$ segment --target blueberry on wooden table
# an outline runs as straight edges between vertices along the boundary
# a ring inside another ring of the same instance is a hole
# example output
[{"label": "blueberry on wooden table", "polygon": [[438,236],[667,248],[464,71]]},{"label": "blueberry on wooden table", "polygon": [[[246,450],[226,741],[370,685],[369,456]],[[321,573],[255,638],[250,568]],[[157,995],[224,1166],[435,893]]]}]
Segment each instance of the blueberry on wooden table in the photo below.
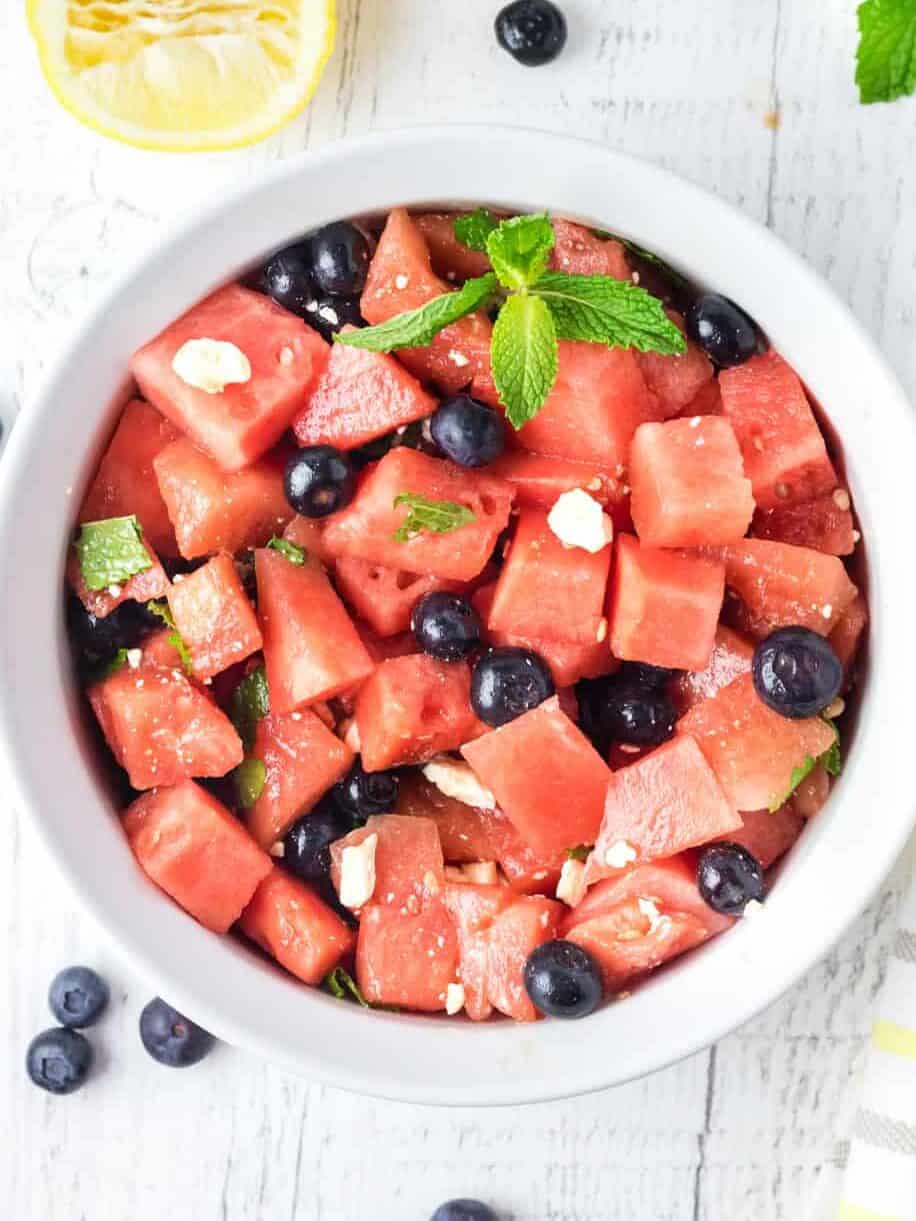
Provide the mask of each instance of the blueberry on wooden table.
[{"label": "blueberry on wooden table", "polygon": [[843,666],[833,648],[825,638],[805,627],[791,626],[779,629],[757,645],[753,656],[752,671],[755,690],[762,701],[775,712],[788,719],[800,719],[815,716],[827,708],[840,692],[844,679]]},{"label": "blueberry on wooden table", "polygon": [[462,1198],[449,1201],[439,1206],[431,1217],[430,1221],[498,1221],[497,1215],[492,1208],[483,1202],[471,1199]]},{"label": "blueberry on wooden table", "polygon": [[725,368],[737,366],[747,361],[761,349],[762,336],[754,320],[734,302],[719,294],[711,293],[700,297],[688,311],[685,321],[688,336],[696,342],[716,365]]},{"label": "blueberry on wooden table", "polygon": [[289,458],[284,473],[284,489],[287,501],[297,514],[311,518],[321,518],[338,511],[346,506],[353,497],[356,481],[351,461],[345,453],[329,445],[318,445],[301,449]]},{"label": "blueberry on wooden table", "polygon": [[476,716],[492,727],[501,726],[538,706],[555,693],[555,686],[549,667],[536,652],[516,647],[490,648],[477,662],[473,670],[471,686],[471,703]]},{"label": "blueberry on wooden table", "polygon": [[90,1043],[83,1035],[69,1028],[51,1028],[40,1033],[31,1042],[26,1053],[26,1064],[28,1075],[34,1084],[51,1093],[60,1095],[72,1093],[83,1084],[88,1076],[93,1062],[93,1051]]},{"label": "blueberry on wooden table", "polygon": [[75,1028],[86,1027],[98,1021],[108,1004],[110,996],[108,985],[93,969],[82,966],[73,966],[64,969],[56,975],[50,986],[48,1000],[52,1014],[62,1026]]},{"label": "blueberry on wooden table", "polygon": [[749,851],[739,844],[728,842],[711,844],[701,852],[697,866],[697,883],[702,898],[714,911],[727,916],[739,916],[743,914],[748,903],[752,901],[761,902],[765,896],[765,881],[760,863]]},{"label": "blueberry on wooden table", "polygon": [[216,1041],[212,1035],[159,998],[155,998],[146,1005],[140,1014],[139,1027],[141,1042],[151,1057],[159,1063],[171,1067],[186,1067],[199,1063],[212,1049]]},{"label": "blueberry on wooden table", "polygon": [[332,791],[333,798],[338,808],[350,821],[350,829],[367,821],[369,817],[392,812],[397,804],[399,792],[399,774],[393,770],[366,772],[358,759],[343,779],[337,782]]},{"label": "blueberry on wooden table", "polygon": [[413,608],[411,619],[411,628],[421,649],[430,656],[448,662],[456,662],[471,655],[480,645],[482,629],[479,616],[467,599],[459,595],[442,591],[434,591],[422,597]]},{"label": "blueberry on wooden table", "polygon": [[567,38],[567,25],[563,12],[550,0],[515,0],[499,12],[494,23],[498,44],[523,66],[541,66],[554,60],[564,48]]},{"label": "blueberry on wooden table", "polygon": [[466,467],[480,467],[491,463],[502,454],[505,444],[505,421],[501,413],[467,394],[459,394],[444,401],[430,419],[430,430],[432,438],[441,451],[456,464]]},{"label": "blueberry on wooden table", "polygon": [[588,1016],[598,1008],[603,998],[603,980],[600,966],[591,954],[581,947],[564,939],[544,942],[530,954],[526,962],[523,975],[526,991],[533,1004],[541,1013],[555,1018],[576,1019]]}]

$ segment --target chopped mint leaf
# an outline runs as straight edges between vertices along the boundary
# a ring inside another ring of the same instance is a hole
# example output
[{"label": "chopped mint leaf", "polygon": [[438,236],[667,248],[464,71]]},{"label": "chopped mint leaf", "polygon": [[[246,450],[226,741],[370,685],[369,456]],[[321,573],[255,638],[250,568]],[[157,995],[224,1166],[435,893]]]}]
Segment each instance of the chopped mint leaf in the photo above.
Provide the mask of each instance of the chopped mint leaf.
[{"label": "chopped mint leaf", "polygon": [[785,804],[800,784],[810,775],[816,764],[816,759],[808,754],[803,762],[792,769],[787,789],[783,795],[775,800],[768,808],[770,813],[774,813]]},{"label": "chopped mint leaf", "polygon": [[441,534],[451,532],[475,520],[475,514],[465,506],[456,502],[445,500],[431,500],[420,494],[412,493],[401,493],[393,500],[393,508],[404,506],[409,510],[405,520],[392,537],[397,541],[406,542],[422,532]]},{"label": "chopped mint leaf", "polygon": [[833,742],[826,752],[820,757],[827,774],[833,777],[840,775],[842,768],[842,756],[839,732],[836,725],[829,717],[822,718],[834,729],[836,736]]},{"label": "chopped mint leaf", "polygon": [[239,803],[243,809],[248,809],[254,805],[262,793],[266,782],[266,766],[262,760],[253,756],[249,756],[242,761],[235,770],[234,775],[235,788]]},{"label": "chopped mint leaf", "polygon": [[166,626],[172,629],[176,629],[176,625],[167,601],[164,599],[160,599],[147,602],[146,607],[147,611],[161,619]]},{"label": "chopped mint leaf", "polygon": [[361,1007],[370,1008],[370,1004],[365,998],[352,976],[343,967],[337,966],[325,979],[325,984],[329,992],[338,999],[354,999]]},{"label": "chopped mint leaf", "polygon": [[142,531],[137,517],[132,515],[83,523],[75,545],[83,581],[89,590],[98,591],[114,586],[122,585],[135,575],[152,567],[153,562],[142,540]]},{"label": "chopped mint leaf", "polygon": [[306,551],[300,546],[288,540],[275,536],[267,542],[267,547],[276,551],[293,564],[299,566],[304,565],[306,558]]},{"label": "chopped mint leaf", "polygon": [[545,401],[555,381],[558,367],[558,347],[555,326],[550,312],[542,297],[530,295],[511,296],[502,307],[493,329],[491,352],[493,377],[509,421],[516,430],[535,417]]},{"label": "chopped mint leaf", "polygon": [[472,213],[458,217],[453,224],[454,234],[458,241],[472,250],[485,253],[487,249],[487,240],[490,234],[498,227],[499,221],[485,208],[479,207]]},{"label": "chopped mint leaf", "polygon": [[857,50],[855,79],[859,89],[860,101],[866,104],[890,101],[916,92],[916,4],[911,0],[866,0],[858,8],[859,45]]},{"label": "chopped mint leaf", "polygon": [[683,354],[687,349],[686,341],[678,328],[668,317],[661,302],[645,290],[632,283],[603,276],[582,276],[547,272],[531,290],[546,302],[552,316],[558,338],[599,343],[612,347],[631,348],[671,355]]},{"label": "chopped mint leaf", "polygon": [[574,847],[567,849],[565,854],[567,860],[573,860],[582,862],[586,861],[592,849],[590,845],[581,844]]},{"label": "chopped mint leaf", "polygon": [[547,267],[550,254],[555,242],[555,235],[547,214],[537,214],[511,218],[501,222],[488,236],[486,249],[499,282],[506,288],[512,290],[523,290],[537,282]]},{"label": "chopped mint leaf", "polygon": [[458,290],[440,295],[418,308],[398,315],[379,325],[335,334],[335,342],[375,352],[389,352],[402,348],[427,346],[437,334],[446,327],[480,308],[490,300],[497,288],[497,277],[489,272],[484,276],[470,279]]},{"label": "chopped mint leaf", "polygon": [[257,722],[267,716],[270,710],[269,691],[265,667],[260,665],[244,677],[239,683],[231,697],[229,715],[247,752],[252,748]]},{"label": "chopped mint leaf", "polygon": [[119,648],[109,659],[94,667],[89,676],[89,682],[93,684],[102,681],[120,670],[127,663],[129,650],[125,648]]},{"label": "chopped mint leaf", "polygon": [[193,672],[193,660],[191,652],[177,628],[169,606],[165,599],[151,601],[146,604],[147,610],[161,619],[167,627],[173,629],[168,638],[168,643],[172,645],[178,653],[184,670],[189,674]]}]

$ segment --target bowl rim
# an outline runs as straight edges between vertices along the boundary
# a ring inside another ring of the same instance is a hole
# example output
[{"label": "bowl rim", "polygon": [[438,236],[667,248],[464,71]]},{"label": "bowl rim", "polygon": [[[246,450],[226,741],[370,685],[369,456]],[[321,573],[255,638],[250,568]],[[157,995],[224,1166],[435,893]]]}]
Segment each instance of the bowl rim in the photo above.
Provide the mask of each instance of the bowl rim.
[{"label": "bowl rim", "polygon": [[[654,977],[625,1003],[607,1007],[583,1028],[558,1022],[486,1025],[358,1011],[290,980],[226,937],[218,943],[139,876],[124,842],[90,848],[57,808],[65,796],[85,812],[97,811],[100,790],[85,757],[85,743],[60,738],[75,727],[60,614],[44,605],[51,583],[59,590],[75,483],[84,479],[90,449],[72,385],[108,385],[107,407],[96,409],[94,443],[109,432],[118,375],[123,380],[128,345],[116,361],[112,346],[149,335],[228,276],[225,231],[247,252],[232,272],[318,223],[402,204],[486,202],[573,215],[626,234],[755,312],[833,418],[831,402],[850,417],[834,424],[845,441],[853,434],[864,468],[883,459],[902,474],[916,460],[916,420],[900,386],[862,326],[817,275],[770,231],[716,196],[656,165],[581,138],[486,123],[408,128],[345,141],[291,159],[170,224],[94,303],[20,414],[0,466],[0,564],[24,573],[25,605],[9,604],[0,629],[0,752],[17,800],[75,895],[136,972],[219,1037],[325,1084],[396,1100],[441,1104],[514,1104],[574,1096],[631,1080],[692,1054],[744,1023],[777,999],[831,948],[879,887],[911,833],[914,805],[895,781],[904,741],[899,711],[916,670],[903,648],[910,575],[892,561],[895,513],[906,505],[895,478],[861,484],[854,463],[849,481],[869,541],[870,673],[854,750],[827,809],[798,845],[764,912]],[[47,459],[73,474],[67,490],[30,474],[34,456],[58,427],[65,453]],[[886,835],[867,836],[854,807],[868,796],[887,819]],[[24,568],[33,545],[18,525],[28,520],[57,564]],[[323,192],[294,216],[290,195],[319,181]],[[42,645],[30,669],[21,640],[31,622]],[[255,1003],[246,986],[259,977],[267,1003]],[[58,750],[60,776],[46,766],[47,748]],[[866,401],[861,427],[849,404]],[[99,878],[102,857],[111,873]]]}]

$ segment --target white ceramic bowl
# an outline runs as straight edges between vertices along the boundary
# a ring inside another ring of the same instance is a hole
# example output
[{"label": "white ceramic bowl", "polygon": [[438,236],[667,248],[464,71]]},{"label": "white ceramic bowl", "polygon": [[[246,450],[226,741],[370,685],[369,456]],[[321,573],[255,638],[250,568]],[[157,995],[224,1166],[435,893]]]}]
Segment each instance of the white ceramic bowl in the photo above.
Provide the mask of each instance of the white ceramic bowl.
[{"label": "white ceramic bowl", "polygon": [[[909,716],[916,679],[910,642],[914,604],[909,522],[916,447],[913,415],[891,373],[856,321],[806,265],[764,229],[720,200],[656,167],[578,140],[496,127],[423,128],[340,145],[292,161],[171,229],[87,317],[16,427],[2,465],[0,552],[5,595],[0,644],[0,729],[19,798],[76,894],[150,986],[221,1037],[325,1083],[392,1098],[439,1103],[517,1103],[591,1091],[652,1071],[717,1039],[774,1000],[826,951],[876,890],[905,841],[913,821],[913,799],[901,780],[912,736]],[[203,295],[260,255],[324,221],[403,204],[483,201],[522,211],[547,209],[623,233],[739,302],[755,316],[825,408],[843,440],[852,489],[868,548],[872,625],[867,689],[846,768],[828,805],[794,849],[762,914],[654,977],[631,997],[580,1023],[486,1024],[365,1012],[304,987],[247,950],[240,941],[206,932],[147,882],[134,863],[95,767],[69,668],[61,609],[65,552],[77,505],[125,390],[128,354]]]}]

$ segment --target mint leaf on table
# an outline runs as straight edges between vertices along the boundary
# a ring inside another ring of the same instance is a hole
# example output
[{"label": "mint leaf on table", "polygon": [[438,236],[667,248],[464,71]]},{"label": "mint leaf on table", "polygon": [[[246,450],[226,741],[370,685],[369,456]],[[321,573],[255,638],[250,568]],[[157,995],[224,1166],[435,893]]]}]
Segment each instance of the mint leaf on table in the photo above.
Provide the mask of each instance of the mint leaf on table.
[{"label": "mint leaf on table", "polygon": [[79,536],[74,543],[84,583],[89,590],[99,591],[114,585],[122,585],[132,577],[152,567],[153,561],[142,540],[142,531],[137,517],[132,515],[82,523]]},{"label": "mint leaf on table", "polygon": [[865,0],[857,10],[860,39],[856,59],[856,79],[862,103],[886,102],[916,92],[916,3],[912,0]]},{"label": "mint leaf on table", "polygon": [[471,249],[479,252],[486,253],[488,236],[498,227],[499,221],[485,208],[479,207],[472,213],[457,217],[453,224],[453,228],[455,236],[459,242]]},{"label": "mint leaf on table", "polygon": [[687,350],[686,340],[679,329],[668,317],[660,300],[635,284],[602,276],[571,275],[547,272],[537,282],[531,291],[546,302],[552,316],[558,338],[604,344],[608,346],[658,352],[667,355],[679,355]]},{"label": "mint leaf on table", "polygon": [[416,493],[403,493],[394,498],[393,508],[404,506],[408,509],[407,517],[392,537],[399,542],[406,542],[423,532],[441,534],[451,532],[475,520],[475,514],[465,506],[456,502],[445,500],[433,500]]},{"label": "mint leaf on table", "polygon": [[266,783],[266,766],[261,759],[251,756],[246,758],[238,765],[233,773],[236,793],[240,806],[244,809],[248,809],[253,806],[261,795]]},{"label": "mint leaf on table", "polygon": [[232,695],[230,702],[229,716],[247,752],[252,748],[257,722],[267,716],[270,710],[269,689],[264,665],[260,665],[241,680]]},{"label": "mint leaf on table", "polygon": [[402,348],[427,346],[438,333],[446,327],[480,308],[491,299],[497,287],[497,279],[493,273],[470,279],[458,290],[440,295],[418,308],[398,315],[376,326],[336,333],[335,342],[375,352],[389,352]]},{"label": "mint leaf on table", "polygon": [[184,670],[190,674],[193,670],[193,660],[191,652],[177,628],[169,606],[165,599],[147,602],[146,609],[151,613],[161,619],[166,626],[172,630],[168,638],[168,643],[174,647],[178,653]]},{"label": "mint leaf on table", "polygon": [[500,284],[510,290],[523,290],[538,281],[546,270],[555,239],[553,228],[546,213],[516,217],[502,221],[487,239],[486,250]]},{"label": "mint leaf on table", "polygon": [[509,421],[516,430],[535,417],[545,401],[555,381],[558,367],[558,350],[555,326],[550,312],[542,297],[531,295],[509,297],[494,324],[491,346],[491,356],[493,377]]},{"label": "mint leaf on table", "polygon": [[346,999],[351,998],[364,1008],[371,1008],[370,1004],[365,998],[352,976],[343,967],[337,966],[325,979],[325,985],[330,993],[338,999]]},{"label": "mint leaf on table", "polygon": [[306,551],[300,546],[288,540],[275,536],[267,542],[267,548],[275,550],[294,565],[300,566],[304,565],[306,558]]}]

